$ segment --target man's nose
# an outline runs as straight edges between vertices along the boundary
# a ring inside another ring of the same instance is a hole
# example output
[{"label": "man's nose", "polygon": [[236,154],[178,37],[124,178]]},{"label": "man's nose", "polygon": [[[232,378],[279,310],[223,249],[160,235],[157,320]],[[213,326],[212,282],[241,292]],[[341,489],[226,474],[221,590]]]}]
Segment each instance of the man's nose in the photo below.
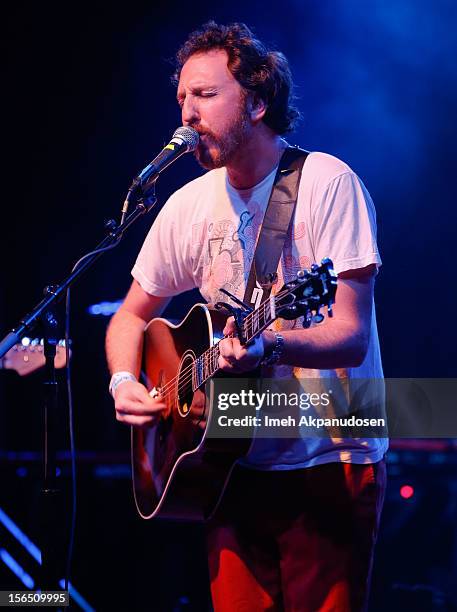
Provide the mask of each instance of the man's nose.
[{"label": "man's nose", "polygon": [[192,125],[198,123],[199,119],[199,114],[195,102],[192,97],[188,95],[185,99],[182,108],[182,125]]}]

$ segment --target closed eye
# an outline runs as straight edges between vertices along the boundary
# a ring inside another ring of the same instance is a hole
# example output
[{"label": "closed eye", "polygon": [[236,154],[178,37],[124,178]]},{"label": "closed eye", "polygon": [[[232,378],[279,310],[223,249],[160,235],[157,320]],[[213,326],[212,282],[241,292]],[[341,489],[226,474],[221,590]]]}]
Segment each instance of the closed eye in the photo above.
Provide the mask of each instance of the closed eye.
[{"label": "closed eye", "polygon": [[[217,95],[217,91],[211,90],[195,90],[190,94],[195,97],[206,98],[213,97]],[[186,96],[178,96],[177,99],[178,104],[181,108],[183,107]]]}]

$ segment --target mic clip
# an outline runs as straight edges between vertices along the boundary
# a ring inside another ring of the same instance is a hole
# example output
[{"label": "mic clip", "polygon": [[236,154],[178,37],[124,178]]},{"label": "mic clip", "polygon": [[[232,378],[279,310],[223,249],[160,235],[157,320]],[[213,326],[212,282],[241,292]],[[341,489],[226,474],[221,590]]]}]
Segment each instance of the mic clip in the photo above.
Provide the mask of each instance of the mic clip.
[{"label": "mic clip", "polygon": [[155,178],[141,185],[141,192],[142,192],[137,201],[137,205],[145,208],[145,212],[149,212],[149,211],[155,204],[157,200],[156,195],[156,181],[158,177],[156,176]]}]

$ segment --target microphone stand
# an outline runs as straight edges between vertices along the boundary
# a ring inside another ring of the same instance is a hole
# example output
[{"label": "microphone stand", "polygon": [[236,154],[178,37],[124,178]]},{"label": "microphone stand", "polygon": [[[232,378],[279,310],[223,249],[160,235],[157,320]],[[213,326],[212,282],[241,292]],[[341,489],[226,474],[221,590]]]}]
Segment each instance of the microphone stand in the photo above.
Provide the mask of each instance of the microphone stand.
[{"label": "microphone stand", "polygon": [[[59,590],[59,581],[63,576],[63,572],[59,568],[58,515],[58,507],[61,494],[56,481],[56,427],[58,403],[58,387],[54,363],[56,352],[58,323],[54,307],[64,297],[65,293],[95,262],[103,253],[119,244],[125,232],[137,219],[151,210],[156,203],[154,180],[141,187],[143,192],[134,209],[119,225],[113,219],[104,223],[108,234],[97,246],[94,250],[80,260],[76,267],[60,284],[47,286],[44,291],[45,296],[0,342],[0,359],[40,322],[43,331],[45,362],[43,421],[44,436],[43,441],[43,481],[40,497],[41,512],[40,521],[42,559],[41,560],[41,582],[40,586],[42,590]],[[133,192],[132,188],[127,195],[127,202],[131,199]]]}]

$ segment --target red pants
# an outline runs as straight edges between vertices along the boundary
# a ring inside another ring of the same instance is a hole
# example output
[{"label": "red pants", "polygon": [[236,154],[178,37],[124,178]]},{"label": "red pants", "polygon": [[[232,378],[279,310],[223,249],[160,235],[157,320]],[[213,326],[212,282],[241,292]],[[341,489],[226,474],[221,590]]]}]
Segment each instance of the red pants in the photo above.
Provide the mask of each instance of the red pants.
[{"label": "red pants", "polygon": [[358,612],[366,609],[374,547],[377,535],[386,482],[385,461],[375,464],[363,465],[335,463],[292,471],[268,472],[236,467],[216,517],[208,524],[207,536],[211,589],[215,612],[255,612],[260,611],[315,612]]}]

